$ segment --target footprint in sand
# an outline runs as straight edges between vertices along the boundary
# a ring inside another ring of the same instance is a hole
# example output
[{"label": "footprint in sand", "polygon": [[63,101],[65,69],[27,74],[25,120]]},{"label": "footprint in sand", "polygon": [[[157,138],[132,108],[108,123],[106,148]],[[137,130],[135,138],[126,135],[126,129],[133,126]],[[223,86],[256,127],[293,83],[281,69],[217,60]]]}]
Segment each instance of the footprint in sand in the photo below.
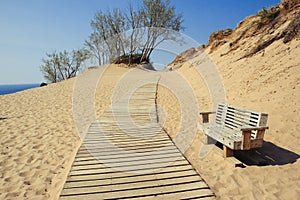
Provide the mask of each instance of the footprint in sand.
[{"label": "footprint in sand", "polygon": [[24,177],[28,177],[33,175],[34,173],[34,171],[32,170],[28,171],[24,171],[19,173],[19,176]]},{"label": "footprint in sand", "polygon": [[5,197],[6,199],[13,198],[13,199],[20,196],[21,194],[21,192],[11,192],[13,193],[8,193]]},{"label": "footprint in sand", "polygon": [[44,187],[42,188],[37,190],[35,194],[38,195],[46,195],[46,194],[48,191],[48,189]]},{"label": "footprint in sand", "polygon": [[48,176],[45,180],[46,183],[50,183],[51,185],[52,181],[52,178],[49,177]]},{"label": "footprint in sand", "polygon": [[27,160],[27,162],[28,164],[33,162],[35,159],[35,158],[32,154]]},{"label": "footprint in sand", "polygon": [[24,181],[24,185],[31,185],[31,182],[29,181]]},{"label": "footprint in sand", "polygon": [[43,144],[36,144],[31,148],[36,149],[43,149],[45,145]]},{"label": "footprint in sand", "polygon": [[19,180],[10,182],[11,184],[9,186],[5,187],[2,188],[4,192],[9,193],[17,192],[19,188],[20,188],[23,183],[20,181]]},{"label": "footprint in sand", "polygon": [[15,163],[25,163],[26,157],[27,156],[21,156],[13,160]]}]

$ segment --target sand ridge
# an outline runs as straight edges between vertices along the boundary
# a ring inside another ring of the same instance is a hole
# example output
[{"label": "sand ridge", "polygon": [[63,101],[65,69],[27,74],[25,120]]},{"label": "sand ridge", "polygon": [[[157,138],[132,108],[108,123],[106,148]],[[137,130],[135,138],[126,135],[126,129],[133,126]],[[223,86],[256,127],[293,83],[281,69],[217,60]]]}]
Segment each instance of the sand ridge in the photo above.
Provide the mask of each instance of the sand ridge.
[{"label": "sand ridge", "polygon": [[[208,156],[203,159],[199,159],[199,153],[203,145],[202,141],[204,136],[199,130],[195,137],[192,144],[185,154],[220,199],[297,199],[300,195],[300,177],[298,171],[300,164],[299,131],[300,93],[299,87],[300,83],[299,70],[300,61],[297,56],[300,55],[300,40],[293,40],[289,44],[283,45],[281,40],[275,42],[265,49],[264,53],[258,54],[251,57],[239,60],[243,54],[243,50],[234,52],[224,55],[228,50],[228,45],[221,46],[218,50],[209,55],[218,68],[220,74],[222,78],[226,92],[226,102],[233,105],[259,111],[268,113],[269,117],[267,125],[271,128],[265,134],[265,144],[261,151],[273,157],[274,163],[270,166],[259,166],[255,165],[249,166],[244,169],[240,168],[234,168],[229,162],[225,162],[221,155],[216,151],[212,151]],[[184,63],[177,71],[186,78],[195,92],[198,100],[200,111],[212,111],[211,99],[204,79],[196,73],[196,67],[201,67],[201,61],[199,56]],[[180,125],[180,121],[176,121],[180,115],[180,109],[175,110],[176,106],[168,106],[167,97],[170,92],[162,88],[158,96],[158,101],[166,111],[169,118],[165,124],[165,128],[170,131],[171,137],[176,137],[172,131],[176,130]],[[177,100],[170,100],[174,103]]]}]

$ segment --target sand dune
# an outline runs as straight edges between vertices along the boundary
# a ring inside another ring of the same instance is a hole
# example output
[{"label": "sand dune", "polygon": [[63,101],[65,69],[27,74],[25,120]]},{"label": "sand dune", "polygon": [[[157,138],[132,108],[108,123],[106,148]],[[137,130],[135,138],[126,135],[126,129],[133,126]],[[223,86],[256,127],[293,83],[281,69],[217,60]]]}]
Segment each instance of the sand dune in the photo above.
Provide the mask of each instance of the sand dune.
[{"label": "sand dune", "polygon": [[[222,81],[226,102],[234,105],[268,113],[269,117],[268,124],[270,128],[266,133],[264,146],[260,151],[274,159],[270,166],[260,166],[251,163],[245,168],[234,168],[230,162],[224,160],[217,150],[210,151],[206,157],[200,159],[199,154],[203,148],[203,133],[197,131],[198,111],[211,111],[214,103],[208,86],[207,76],[201,76],[196,70],[204,66],[208,61],[200,51],[194,58],[190,54],[187,63],[181,59],[175,71],[169,72],[149,72],[156,73],[161,76],[157,97],[159,116],[162,125],[185,155],[213,190],[219,199],[298,199],[300,195],[300,145],[299,127],[300,117],[300,89],[300,59],[300,41],[298,37],[283,44],[284,37],[276,40],[262,50],[248,56],[249,49],[263,41],[277,35],[287,28],[291,18],[287,17],[285,21],[272,32],[247,35],[236,43],[232,43],[245,27],[251,28],[248,23],[252,23],[255,18],[250,17],[240,24],[233,36],[227,37],[216,47],[208,46],[205,50],[214,64]],[[113,65],[91,69],[79,77],[82,82],[82,87],[76,88],[79,96],[78,105],[94,101],[94,116],[89,115],[90,110],[77,110],[80,117],[87,120],[80,121],[82,129],[78,130],[78,122],[73,113],[73,102],[74,86],[78,83],[75,78],[63,82],[0,97],[0,199],[57,199],[62,189],[77,150],[81,143],[80,135],[89,125],[89,121],[99,117],[110,106],[112,101],[116,100],[130,88],[131,82],[120,84],[120,80],[128,73],[130,69]],[[94,96],[93,100],[80,96],[85,90],[92,91],[88,96]],[[90,81],[90,74],[94,75],[93,79],[97,84],[84,84],[85,80]],[[136,75],[140,76],[147,72],[142,70],[135,70]],[[102,75],[98,81],[96,74]],[[184,79],[176,79],[180,76]]]},{"label": "sand dune", "polygon": [[[280,40],[267,48],[264,55],[257,55],[250,58],[234,62],[232,58],[235,55],[220,56],[225,50],[222,48],[210,55],[212,59],[216,64],[223,79],[224,87],[226,91],[227,103],[246,108],[265,112],[269,114],[268,125],[271,128],[266,132],[264,148],[260,151],[272,156],[274,162],[272,166],[260,166],[254,165],[243,168],[234,168],[230,162],[224,161],[221,154],[217,151],[213,151],[203,159],[199,159],[199,153],[203,145],[202,141],[204,136],[201,132],[198,132],[191,146],[185,153],[185,154],[211,187],[220,199],[297,199],[300,194],[300,176],[298,172],[300,166],[299,129],[300,95],[299,89],[300,79],[300,60],[296,58],[300,53],[300,41],[294,40],[287,46],[283,46]],[[212,107],[206,85],[203,82],[202,78],[196,73],[194,68],[189,66],[192,62],[180,68],[177,71],[187,78],[195,92],[199,103],[199,107],[201,111],[211,111]],[[175,105],[170,108],[164,106],[171,120],[172,119],[178,119],[180,115],[180,110],[174,111]],[[176,121],[165,123],[166,129],[171,131],[176,131],[176,127],[180,126],[180,122]],[[164,105],[167,105],[166,98],[168,92],[164,90],[164,94],[159,94],[159,102]],[[198,61],[196,57],[194,61]]]},{"label": "sand dune", "polygon": [[[0,199],[57,199],[63,187],[70,168],[81,142],[79,133],[73,117],[73,96],[76,79],[71,79],[60,83],[48,85],[47,87],[37,88],[24,91],[13,94],[0,96],[0,146],[1,150],[0,159]],[[97,89],[95,99],[97,108],[95,112],[99,114],[109,107],[111,102],[111,95],[115,84],[119,79],[128,69],[112,66],[103,72],[111,75],[99,80],[96,84]],[[95,68],[88,71],[78,78],[82,80],[89,79],[92,74],[102,69]],[[85,101],[90,101],[87,96],[77,102],[77,105],[84,104]],[[90,84],[84,84],[84,89],[89,90],[91,86]]]},{"label": "sand dune", "polygon": [[0,121],[0,134],[1,140],[0,173],[0,199],[34,199],[53,198],[60,191],[62,182],[64,181],[79,144],[79,139],[72,121],[72,88],[74,80],[69,80],[61,84],[53,84],[43,88],[32,89],[14,94],[2,96],[0,98],[0,116],[5,119]]},{"label": "sand dune", "polygon": [[[260,152],[272,159],[269,166],[260,166],[250,162],[246,168],[234,168],[231,163],[224,160],[217,150],[212,151],[203,159],[199,159],[199,153],[203,147],[203,134],[199,130],[191,146],[185,154],[215,192],[219,199],[298,199],[300,195],[300,175],[299,171],[300,163],[300,139],[299,135],[300,109],[299,101],[300,97],[300,62],[299,58],[300,52],[300,39],[296,38],[286,43],[283,38],[273,41],[270,45],[250,56],[246,56],[251,49],[262,42],[282,33],[297,14],[295,10],[281,17],[274,29],[240,37],[238,42],[239,46],[233,49],[231,44],[247,29],[246,33],[251,34],[248,30],[251,24],[259,18],[249,17],[236,28],[231,36],[225,37],[218,47],[212,48],[212,44],[208,45],[205,50],[218,69],[223,82],[226,95],[226,102],[233,105],[263,112],[269,114],[268,124],[269,128],[265,135],[265,143]],[[201,77],[197,71],[203,64],[203,54],[200,47],[194,57],[189,54],[187,60],[178,57],[176,62],[171,64],[172,68],[186,78],[195,92],[199,105],[200,111],[212,111],[211,98],[205,82],[205,77]],[[176,137],[172,131],[177,130],[180,125],[180,109],[173,109],[177,106],[169,106],[166,100],[169,92],[162,88],[158,96],[158,101],[168,114],[169,119],[164,125],[166,130],[170,130],[172,138]],[[169,101],[176,102],[176,98],[169,97]]]}]

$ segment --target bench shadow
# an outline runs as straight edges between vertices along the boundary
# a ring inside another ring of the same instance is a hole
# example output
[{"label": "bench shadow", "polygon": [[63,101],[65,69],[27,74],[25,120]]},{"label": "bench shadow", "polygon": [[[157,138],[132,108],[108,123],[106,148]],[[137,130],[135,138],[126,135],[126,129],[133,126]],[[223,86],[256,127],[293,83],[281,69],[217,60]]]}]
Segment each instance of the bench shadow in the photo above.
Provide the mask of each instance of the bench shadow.
[{"label": "bench shadow", "polygon": [[234,153],[234,157],[235,157],[246,165],[251,166],[255,165],[256,166],[280,165],[284,165],[293,163],[297,161],[300,157],[300,155],[297,154],[293,152],[278,146],[272,143],[273,142],[264,141],[263,146],[262,148],[256,150],[244,151],[235,151]]}]

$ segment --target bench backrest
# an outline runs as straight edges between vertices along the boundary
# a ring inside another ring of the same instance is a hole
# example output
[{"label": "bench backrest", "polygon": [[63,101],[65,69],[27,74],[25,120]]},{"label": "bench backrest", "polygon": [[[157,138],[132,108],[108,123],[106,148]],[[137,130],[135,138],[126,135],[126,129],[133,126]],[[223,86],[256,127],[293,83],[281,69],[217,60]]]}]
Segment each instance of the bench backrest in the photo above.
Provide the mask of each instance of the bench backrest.
[{"label": "bench backrest", "polygon": [[[251,127],[266,126],[268,115],[265,113],[258,112],[237,107],[229,105],[223,104],[218,104],[218,107],[216,113],[215,123],[229,129],[236,130],[240,130],[241,127]],[[252,132],[255,133],[257,132]]]}]

